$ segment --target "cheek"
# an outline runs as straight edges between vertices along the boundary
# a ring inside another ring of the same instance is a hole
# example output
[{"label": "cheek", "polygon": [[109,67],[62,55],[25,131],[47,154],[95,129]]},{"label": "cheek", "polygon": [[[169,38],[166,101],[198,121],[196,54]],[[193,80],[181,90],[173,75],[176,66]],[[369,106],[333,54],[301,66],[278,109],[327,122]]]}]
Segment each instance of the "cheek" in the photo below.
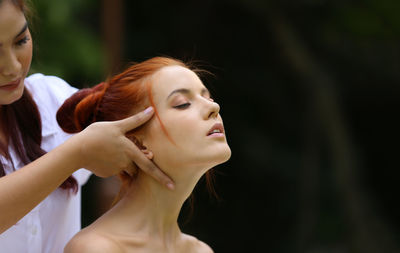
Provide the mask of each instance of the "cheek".
[{"label": "cheek", "polygon": [[33,48],[31,40],[29,40],[25,48],[20,52],[18,58],[20,63],[22,67],[23,75],[25,76],[28,74],[30,67],[32,59],[32,48]]},{"label": "cheek", "polygon": [[167,121],[165,122],[165,126],[167,130],[175,142],[175,138],[176,138],[176,142],[184,140],[187,140],[192,137],[199,134],[201,131],[199,121],[194,115],[184,115],[184,116],[177,118],[173,118],[173,120]]},{"label": "cheek", "polygon": [[167,133],[164,132],[158,120],[154,120],[145,133],[146,137],[145,146],[153,152],[155,161],[160,165],[171,166],[177,166],[176,161],[177,161],[176,157],[179,157],[184,160],[186,156],[186,152],[190,152],[193,153],[193,146],[195,146],[198,141],[193,139],[193,135],[196,131],[193,125],[188,124],[184,119],[178,120],[167,120],[163,119],[163,124]]},{"label": "cheek", "polygon": [[144,145],[156,155],[159,153],[160,147],[167,145],[170,142],[167,137],[158,121],[155,117],[150,120],[150,121],[145,130],[143,134],[145,136],[144,139]]}]

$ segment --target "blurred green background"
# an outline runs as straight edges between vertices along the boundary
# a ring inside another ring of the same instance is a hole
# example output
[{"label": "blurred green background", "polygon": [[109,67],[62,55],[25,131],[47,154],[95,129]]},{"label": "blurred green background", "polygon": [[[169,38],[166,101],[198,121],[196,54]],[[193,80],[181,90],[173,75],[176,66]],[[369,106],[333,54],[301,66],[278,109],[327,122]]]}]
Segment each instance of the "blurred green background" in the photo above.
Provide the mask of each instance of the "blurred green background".
[{"label": "blurred green background", "polygon": [[[157,0],[139,1],[117,0],[32,0],[37,13],[33,23],[35,50],[33,71],[60,76],[76,87],[92,86],[132,61],[141,61],[154,56],[166,55],[185,60],[199,60],[202,67],[214,73],[216,77],[204,79],[220,106],[233,156],[229,162],[218,167],[216,188],[221,200],[209,198],[201,181],[195,191],[194,215],[189,219],[185,210],[181,218],[183,231],[194,235],[209,244],[217,253],[254,252],[365,253],[400,252],[400,207],[398,203],[398,181],[400,176],[398,163],[399,125],[397,118],[400,102],[400,2],[395,0],[334,1],[322,0],[241,0],[165,1]],[[83,225],[87,225],[106,210],[117,187],[115,181],[92,178],[84,188],[83,203]]]}]

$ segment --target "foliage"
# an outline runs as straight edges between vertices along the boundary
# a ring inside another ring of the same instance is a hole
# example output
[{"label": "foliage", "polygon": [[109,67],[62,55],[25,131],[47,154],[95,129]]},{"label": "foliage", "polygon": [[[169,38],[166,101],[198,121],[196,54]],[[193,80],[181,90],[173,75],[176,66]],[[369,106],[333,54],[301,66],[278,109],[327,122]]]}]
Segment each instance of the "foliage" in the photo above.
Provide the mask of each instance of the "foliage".
[{"label": "foliage", "polygon": [[34,55],[34,60],[32,66],[32,71],[61,77],[74,86],[80,87],[86,83],[90,85],[101,80],[104,76],[104,57],[98,21],[99,17],[98,12],[99,7],[97,1],[59,0],[34,0],[33,5],[35,10],[35,14],[33,19]]}]

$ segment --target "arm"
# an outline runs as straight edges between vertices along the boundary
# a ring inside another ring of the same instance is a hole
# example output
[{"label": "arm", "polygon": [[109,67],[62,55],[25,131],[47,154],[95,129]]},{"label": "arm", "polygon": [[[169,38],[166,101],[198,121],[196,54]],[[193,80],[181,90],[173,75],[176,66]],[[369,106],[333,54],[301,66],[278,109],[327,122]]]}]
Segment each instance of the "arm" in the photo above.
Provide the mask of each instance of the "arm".
[{"label": "arm", "polygon": [[70,138],[66,142],[33,162],[14,172],[0,178],[0,234],[13,225],[37,205],[53,191],[75,171],[83,167],[90,170],[95,174],[102,177],[108,177],[116,174],[123,170],[129,172],[135,168],[134,161],[142,170],[151,175],[164,185],[172,184],[171,180],[148,159],[142,153],[129,139],[124,136],[126,132],[137,127],[147,121],[152,115],[152,111],[146,113],[142,112],[129,118],[123,120],[112,122],[99,122],[93,124],[80,133]]},{"label": "arm", "polygon": [[78,169],[78,165],[71,159],[74,155],[75,151],[72,143],[66,143],[57,148],[20,169],[6,176],[0,177],[0,234],[13,225],[44,199],[53,191],[76,170]]}]

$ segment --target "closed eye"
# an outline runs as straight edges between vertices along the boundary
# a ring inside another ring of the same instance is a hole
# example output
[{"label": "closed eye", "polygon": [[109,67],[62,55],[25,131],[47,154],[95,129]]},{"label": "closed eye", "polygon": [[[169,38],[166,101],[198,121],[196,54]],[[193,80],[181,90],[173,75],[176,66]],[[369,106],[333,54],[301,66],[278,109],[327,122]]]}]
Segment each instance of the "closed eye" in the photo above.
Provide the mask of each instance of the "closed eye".
[{"label": "closed eye", "polygon": [[178,106],[173,106],[174,108],[179,109],[185,109],[191,105],[190,103],[183,103],[185,104],[176,105]]},{"label": "closed eye", "polygon": [[25,37],[18,41],[16,43],[17,46],[22,46],[22,45],[27,43],[29,40],[28,36],[25,36]]}]

